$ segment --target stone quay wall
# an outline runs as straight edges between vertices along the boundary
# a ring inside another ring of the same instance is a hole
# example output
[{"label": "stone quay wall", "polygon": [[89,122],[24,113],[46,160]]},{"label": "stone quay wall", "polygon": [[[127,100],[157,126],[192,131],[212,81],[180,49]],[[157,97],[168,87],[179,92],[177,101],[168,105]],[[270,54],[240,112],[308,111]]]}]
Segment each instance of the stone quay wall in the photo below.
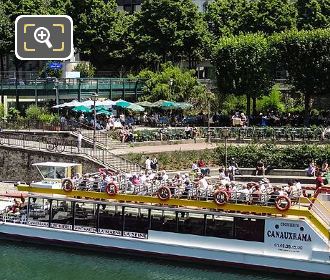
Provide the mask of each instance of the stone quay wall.
[{"label": "stone quay wall", "polygon": [[55,152],[32,150],[14,147],[0,146],[0,181],[23,181],[28,183],[32,181],[40,180],[41,178],[38,171],[36,167],[32,166],[33,163],[46,162],[48,161],[53,162],[69,162],[78,163],[82,164],[83,168],[83,173],[90,173],[97,172],[98,168],[103,167],[103,166],[91,160],[82,156],[76,155],[72,155],[62,154]]}]

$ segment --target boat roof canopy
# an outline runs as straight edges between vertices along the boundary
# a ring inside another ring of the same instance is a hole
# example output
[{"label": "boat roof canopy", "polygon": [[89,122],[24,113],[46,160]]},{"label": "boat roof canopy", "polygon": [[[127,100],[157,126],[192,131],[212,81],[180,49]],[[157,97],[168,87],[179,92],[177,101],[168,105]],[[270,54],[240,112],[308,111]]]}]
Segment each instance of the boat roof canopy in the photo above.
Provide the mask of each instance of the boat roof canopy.
[{"label": "boat roof canopy", "polygon": [[35,166],[39,166],[54,167],[65,167],[63,168],[78,166],[81,164],[75,163],[70,163],[54,162],[44,162],[40,163],[35,163],[31,165]]}]

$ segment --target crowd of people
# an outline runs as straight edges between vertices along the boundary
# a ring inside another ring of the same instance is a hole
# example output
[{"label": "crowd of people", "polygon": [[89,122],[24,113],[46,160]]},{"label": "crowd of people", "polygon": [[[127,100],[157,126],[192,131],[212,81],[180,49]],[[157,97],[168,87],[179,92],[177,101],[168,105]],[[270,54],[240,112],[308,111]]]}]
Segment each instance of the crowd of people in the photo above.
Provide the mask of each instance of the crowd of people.
[{"label": "crowd of people", "polygon": [[[208,115],[203,112],[193,115],[185,115],[183,111],[167,110],[150,111],[139,113],[134,113],[123,110],[119,111],[114,111],[106,115],[101,114],[96,116],[96,128],[109,130],[129,126],[140,125],[154,127],[163,126],[184,127],[188,125],[192,127],[195,126],[207,126],[209,122],[211,126],[227,126],[246,127],[250,126],[271,127],[304,127],[306,123],[303,114],[299,113],[281,113],[274,111],[263,112],[256,115],[249,116],[242,111],[235,111],[228,115],[216,112],[208,120]],[[93,113],[76,113],[70,110],[62,111],[61,124],[64,128],[67,125],[77,125],[81,124],[87,126],[94,127],[94,118]],[[317,115],[312,114],[309,121],[310,125],[322,126],[325,127],[330,126],[330,110]]]}]

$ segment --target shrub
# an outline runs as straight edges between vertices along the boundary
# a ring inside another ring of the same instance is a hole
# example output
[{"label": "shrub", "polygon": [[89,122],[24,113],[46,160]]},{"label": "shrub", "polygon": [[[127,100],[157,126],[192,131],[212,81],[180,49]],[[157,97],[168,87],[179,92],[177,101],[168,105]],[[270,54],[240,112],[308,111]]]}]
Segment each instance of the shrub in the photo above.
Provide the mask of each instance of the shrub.
[{"label": "shrub", "polygon": [[95,67],[89,63],[84,62],[80,62],[74,69],[74,71],[80,72],[80,77],[83,78],[90,78],[94,77],[95,73]]},{"label": "shrub", "polygon": [[[295,169],[305,169],[311,160],[315,160],[318,165],[321,165],[324,160],[330,161],[330,145],[308,145],[286,146],[278,146],[271,144],[258,145],[256,144],[252,144],[248,145],[232,145],[228,146],[228,161],[233,157],[240,167],[253,168],[260,159],[274,168]],[[192,163],[200,158],[203,158],[209,166],[221,165],[225,165],[225,148],[223,144],[213,150],[191,151],[179,151],[155,154],[159,161],[160,169],[175,170],[190,169]],[[129,154],[125,156],[131,160],[144,166],[144,163],[146,155],[142,154]]]}]

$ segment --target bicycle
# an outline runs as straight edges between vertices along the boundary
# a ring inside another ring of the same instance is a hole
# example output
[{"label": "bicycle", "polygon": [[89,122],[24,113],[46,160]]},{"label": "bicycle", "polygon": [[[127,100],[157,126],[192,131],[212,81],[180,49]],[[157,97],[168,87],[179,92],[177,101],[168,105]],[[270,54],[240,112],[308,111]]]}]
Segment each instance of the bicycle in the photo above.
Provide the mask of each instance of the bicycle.
[{"label": "bicycle", "polygon": [[48,139],[46,143],[46,149],[49,151],[63,152],[65,150],[65,146],[62,140],[58,139]]}]

